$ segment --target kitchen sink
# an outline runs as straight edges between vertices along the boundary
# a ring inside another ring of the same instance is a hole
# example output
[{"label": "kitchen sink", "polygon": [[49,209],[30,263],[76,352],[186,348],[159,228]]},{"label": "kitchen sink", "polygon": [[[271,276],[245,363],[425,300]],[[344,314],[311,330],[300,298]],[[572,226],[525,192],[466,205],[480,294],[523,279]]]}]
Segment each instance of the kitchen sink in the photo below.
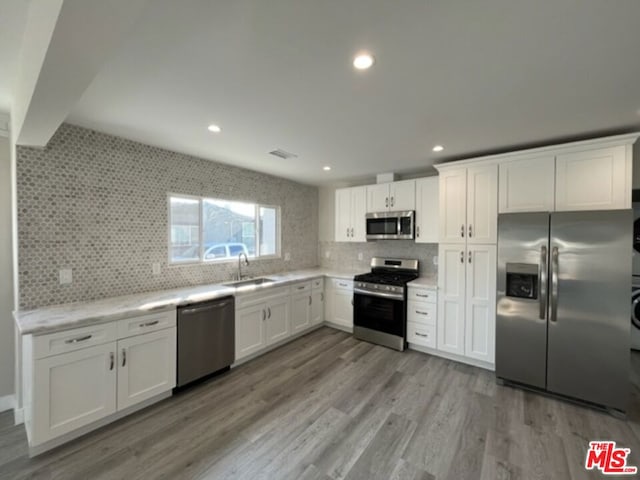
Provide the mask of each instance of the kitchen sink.
[{"label": "kitchen sink", "polygon": [[225,284],[222,285],[236,287],[253,286],[257,286],[275,282],[275,280],[270,278],[264,277],[258,277],[258,278],[243,280],[223,283]]}]

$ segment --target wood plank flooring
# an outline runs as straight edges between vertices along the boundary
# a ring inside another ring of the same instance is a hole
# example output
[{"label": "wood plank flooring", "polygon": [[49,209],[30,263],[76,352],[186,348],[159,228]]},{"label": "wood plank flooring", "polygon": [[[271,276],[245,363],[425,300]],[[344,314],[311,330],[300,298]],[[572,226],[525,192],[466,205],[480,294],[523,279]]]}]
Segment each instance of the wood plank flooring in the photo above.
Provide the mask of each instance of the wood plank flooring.
[{"label": "wood plank flooring", "polygon": [[493,373],[411,351],[401,353],[355,340],[348,334],[328,328],[323,328],[218,377],[34,459],[29,459],[23,426],[11,426],[11,413],[0,414],[0,479],[304,479],[309,480],[396,479],[574,479],[603,478],[598,472],[586,472],[583,467],[588,440],[611,439],[632,450],[629,464],[640,465],[640,354],[632,355],[633,406],[626,421],[572,404],[496,384]]}]

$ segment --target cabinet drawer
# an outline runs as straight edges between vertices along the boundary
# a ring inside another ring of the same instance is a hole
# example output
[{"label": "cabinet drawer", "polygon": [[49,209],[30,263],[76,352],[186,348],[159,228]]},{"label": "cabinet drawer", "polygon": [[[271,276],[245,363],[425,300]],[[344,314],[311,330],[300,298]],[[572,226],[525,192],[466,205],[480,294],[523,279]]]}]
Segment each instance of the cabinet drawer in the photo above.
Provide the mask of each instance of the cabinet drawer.
[{"label": "cabinet drawer", "polygon": [[353,290],[353,281],[351,280],[332,278],[331,281],[331,286],[335,289],[344,289]]},{"label": "cabinet drawer", "polygon": [[291,290],[292,295],[293,295],[311,290],[311,282],[303,282],[305,283],[300,283],[292,285]]},{"label": "cabinet drawer", "polygon": [[175,326],[177,313],[175,309],[125,319],[118,321],[118,338],[125,338],[155,331]]},{"label": "cabinet drawer", "polygon": [[407,341],[410,343],[427,347],[436,348],[436,327],[433,325],[424,325],[413,322],[407,322]]},{"label": "cabinet drawer", "polygon": [[312,289],[316,290],[317,289],[322,289],[324,286],[324,279],[322,278],[312,279]]},{"label": "cabinet drawer", "polygon": [[423,302],[432,303],[437,303],[437,297],[435,289],[422,289],[409,287],[408,292],[408,300],[411,301]]},{"label": "cabinet drawer", "polygon": [[415,322],[424,325],[436,325],[436,316],[437,308],[436,304],[409,301],[407,311],[407,320]]},{"label": "cabinet drawer", "polygon": [[109,322],[50,334],[37,336],[33,336],[33,354],[35,359],[38,359],[82,349],[93,346],[115,341],[117,337],[117,322]]}]

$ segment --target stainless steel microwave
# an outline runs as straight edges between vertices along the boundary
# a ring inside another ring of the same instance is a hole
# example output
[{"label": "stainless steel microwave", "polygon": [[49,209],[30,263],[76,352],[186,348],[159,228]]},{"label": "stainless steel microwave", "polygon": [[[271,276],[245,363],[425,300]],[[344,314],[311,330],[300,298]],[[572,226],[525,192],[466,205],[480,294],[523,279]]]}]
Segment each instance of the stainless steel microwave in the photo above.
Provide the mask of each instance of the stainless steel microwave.
[{"label": "stainless steel microwave", "polygon": [[397,211],[395,212],[384,212],[370,213],[366,214],[366,240],[372,240],[397,239],[414,239],[414,225],[415,211]]}]

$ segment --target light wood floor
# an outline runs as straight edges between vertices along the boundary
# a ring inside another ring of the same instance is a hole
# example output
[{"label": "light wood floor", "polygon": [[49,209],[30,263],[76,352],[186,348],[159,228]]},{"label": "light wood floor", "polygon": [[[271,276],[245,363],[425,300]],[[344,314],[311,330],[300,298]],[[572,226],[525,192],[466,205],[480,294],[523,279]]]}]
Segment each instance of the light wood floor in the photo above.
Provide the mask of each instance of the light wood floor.
[{"label": "light wood floor", "polygon": [[11,426],[11,414],[0,414],[0,478],[115,479],[195,478],[280,479],[531,479],[603,478],[599,473],[587,473],[583,467],[588,440],[612,439],[632,449],[630,464],[640,465],[640,355],[633,356],[634,405],[626,421],[575,405],[496,384],[493,373],[411,351],[402,353],[355,340],[344,333],[324,327],[254,361],[35,459],[28,459],[24,428]]}]

